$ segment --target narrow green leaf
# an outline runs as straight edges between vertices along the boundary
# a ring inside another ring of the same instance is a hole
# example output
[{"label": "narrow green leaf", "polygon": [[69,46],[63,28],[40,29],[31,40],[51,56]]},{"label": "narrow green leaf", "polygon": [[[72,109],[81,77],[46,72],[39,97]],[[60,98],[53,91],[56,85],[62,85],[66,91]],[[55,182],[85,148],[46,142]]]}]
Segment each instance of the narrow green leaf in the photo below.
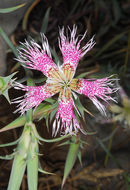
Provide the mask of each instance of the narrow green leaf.
[{"label": "narrow green leaf", "polygon": [[35,156],[27,161],[27,176],[28,186],[29,190],[37,190],[38,178],[38,157],[36,154]]},{"label": "narrow green leaf", "polygon": [[2,132],[13,129],[19,127],[23,126],[26,122],[26,116],[24,115],[16,119],[12,122],[1,129],[0,132]]},{"label": "narrow green leaf", "polygon": [[5,41],[11,49],[15,56],[17,57],[18,53],[15,47],[10,40],[7,35],[1,27],[0,28],[0,34]]},{"label": "narrow green leaf", "polygon": [[9,94],[8,96],[8,91],[12,86],[13,81],[17,79],[15,78],[16,79],[12,79],[13,77],[17,72],[14,73],[8,76],[4,77],[1,77],[0,75],[0,96],[1,94],[5,96],[5,97],[8,101],[10,104]]},{"label": "narrow green leaf", "polygon": [[[30,110],[27,110],[26,115],[26,122],[28,123],[32,123],[32,119],[33,115],[32,109],[28,109]],[[27,85],[30,86],[35,86],[34,83],[33,79],[29,77],[27,80]],[[26,73],[27,77],[29,73],[28,72],[27,70]]]},{"label": "narrow green leaf", "polygon": [[[51,109],[52,109],[56,106],[58,105],[56,104],[52,105],[46,104],[40,104],[40,106],[38,106],[38,107],[35,111],[33,115],[33,120],[36,119],[37,119],[42,116],[46,117],[45,116],[45,114],[51,111]],[[23,126],[26,122],[26,116],[24,115],[16,119],[12,122],[1,129],[0,128],[0,132],[2,132],[13,129],[19,127]]]},{"label": "narrow green leaf", "polygon": [[70,144],[69,151],[67,155],[65,166],[63,179],[62,183],[62,187],[63,187],[65,182],[73,167],[79,152],[80,143],[78,142],[79,143],[73,142],[75,143]]},{"label": "narrow green leaf", "polygon": [[41,137],[38,133],[34,124],[31,125],[33,126],[31,126],[35,135],[35,137],[41,141],[50,143],[55,142],[57,142],[69,137],[70,137],[70,134],[64,136],[58,137],[60,138],[50,139],[46,139]]},{"label": "narrow green leaf", "polygon": [[40,162],[38,164],[38,171],[44,174],[46,174],[49,175],[47,174],[52,175],[56,175],[54,173],[48,172],[42,169]]},{"label": "narrow green leaf", "polygon": [[56,175],[54,173],[48,172],[40,168],[39,167],[38,171],[44,174],[49,175]]},{"label": "narrow green leaf", "polygon": [[40,104],[34,112],[33,117],[34,119],[37,118],[39,119],[39,117],[45,117],[46,114],[52,109],[53,109],[53,106],[49,104],[43,103],[45,104]]},{"label": "narrow green leaf", "polygon": [[[103,149],[107,154],[115,163],[119,168],[122,168],[119,162],[118,161],[111,153],[107,148],[102,142],[99,138],[96,138],[97,141]],[[128,180],[127,175],[125,172],[123,175],[127,186],[128,190],[130,189],[129,181]]]},{"label": "narrow green leaf", "polygon": [[[108,151],[110,152],[112,147],[113,137],[114,136],[113,134],[109,140],[107,147]],[[104,161],[104,166],[107,166],[108,161],[109,157],[107,153]],[[112,132],[114,132],[116,128],[116,123],[114,121],[112,128]]]},{"label": "narrow green leaf", "polygon": [[0,147],[3,147],[12,146],[18,143],[20,139],[17,139],[16,141],[4,144],[0,144]]},{"label": "narrow green leaf", "polygon": [[24,3],[22,4],[14,7],[6,8],[0,8],[0,13],[9,13],[14,11],[26,5],[26,3]]},{"label": "narrow green leaf", "polygon": [[60,66],[61,64],[61,62],[58,55],[57,54],[57,53],[54,47],[53,48],[53,49],[50,47],[51,52],[54,58],[55,63],[59,63]]},{"label": "narrow green leaf", "polygon": [[9,160],[13,159],[15,154],[16,153],[12,153],[12,154],[4,156],[0,156],[0,159]]},{"label": "narrow green leaf", "polygon": [[49,116],[47,115],[45,119],[46,123],[47,130],[49,133]]},{"label": "narrow green leaf", "polygon": [[69,133],[68,135],[63,136],[58,138],[50,139],[46,139],[39,136],[36,137],[41,141],[50,143],[55,142],[57,142],[65,139],[66,138],[70,137]]},{"label": "narrow green leaf", "polygon": [[8,92],[9,89],[6,89],[3,93],[3,95],[8,101],[10,104],[10,100]]},{"label": "narrow green leaf", "polygon": [[82,165],[82,158],[81,151],[79,151],[78,153],[78,157],[81,167]]},{"label": "narrow green leaf", "polygon": [[53,141],[53,143],[56,142],[63,140],[66,138],[70,137],[69,133],[68,135],[57,138],[51,139],[46,139],[39,136],[38,135],[38,139],[44,142],[52,143]]},{"label": "narrow green leaf", "polygon": [[22,180],[25,170],[26,166],[26,162],[21,155],[16,155],[14,159],[12,168],[10,177],[9,182],[8,189],[6,190],[19,190],[20,188],[20,187]]},{"label": "narrow green leaf", "polygon": [[41,32],[45,34],[48,26],[49,15],[50,13],[51,8],[50,6],[47,10],[43,19],[41,30]]},{"label": "narrow green leaf", "polygon": [[56,114],[58,108],[56,108],[52,111],[51,112],[49,116],[50,116],[50,121],[51,123],[53,119]]},{"label": "narrow green leaf", "polygon": [[75,101],[76,106],[84,119],[84,108],[80,101],[79,97],[76,98],[78,99],[74,99],[74,103]]},{"label": "narrow green leaf", "polygon": [[82,73],[75,78],[83,78],[87,76],[85,75],[89,75],[90,71],[89,71]]},{"label": "narrow green leaf", "polygon": [[62,143],[57,145],[57,146],[61,146],[68,145],[70,144],[70,140],[68,140]]},{"label": "narrow green leaf", "polygon": [[118,161],[111,153],[107,148],[102,142],[99,138],[96,138],[97,141],[103,149],[107,154],[116,164],[119,168],[121,167]]},{"label": "narrow green leaf", "polygon": [[31,141],[29,146],[27,160],[27,176],[28,186],[29,190],[37,190],[38,182],[38,166],[39,162],[38,161],[38,152],[39,154],[38,145],[38,141],[34,134],[34,133],[31,127],[32,125],[31,123],[30,127],[31,131],[30,138],[31,136]]}]

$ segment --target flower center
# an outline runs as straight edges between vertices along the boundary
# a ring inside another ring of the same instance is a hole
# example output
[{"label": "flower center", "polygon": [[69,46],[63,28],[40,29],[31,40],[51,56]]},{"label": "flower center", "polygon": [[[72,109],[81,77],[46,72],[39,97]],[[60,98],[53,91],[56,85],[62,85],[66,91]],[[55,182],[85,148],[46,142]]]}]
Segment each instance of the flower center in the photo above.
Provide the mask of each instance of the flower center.
[{"label": "flower center", "polygon": [[74,70],[73,69],[70,65],[66,64],[61,68],[54,68],[50,70],[47,81],[48,85],[48,90],[53,93],[58,93],[59,91],[60,95],[60,99],[64,100],[62,101],[66,101],[70,100],[71,96],[71,90],[76,91],[79,86],[79,79],[73,79],[74,74]]},{"label": "flower center", "polygon": [[59,82],[62,89],[63,87],[66,88],[70,87],[70,81],[66,80],[68,81],[64,80],[61,82]]}]

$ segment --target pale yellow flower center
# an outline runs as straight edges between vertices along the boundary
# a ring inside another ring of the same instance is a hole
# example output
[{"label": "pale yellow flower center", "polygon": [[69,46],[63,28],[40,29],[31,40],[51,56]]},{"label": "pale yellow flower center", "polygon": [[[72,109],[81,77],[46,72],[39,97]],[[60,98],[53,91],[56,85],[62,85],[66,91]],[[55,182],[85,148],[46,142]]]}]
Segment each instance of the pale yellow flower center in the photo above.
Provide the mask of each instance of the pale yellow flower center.
[{"label": "pale yellow flower center", "polygon": [[63,100],[69,100],[71,97],[71,90],[76,90],[79,86],[79,80],[77,79],[73,79],[74,71],[73,67],[70,66],[70,64],[64,64],[64,66],[63,67],[58,69],[54,68],[49,71],[48,79],[47,81],[50,92],[55,93],[61,92],[60,93],[60,98]]}]

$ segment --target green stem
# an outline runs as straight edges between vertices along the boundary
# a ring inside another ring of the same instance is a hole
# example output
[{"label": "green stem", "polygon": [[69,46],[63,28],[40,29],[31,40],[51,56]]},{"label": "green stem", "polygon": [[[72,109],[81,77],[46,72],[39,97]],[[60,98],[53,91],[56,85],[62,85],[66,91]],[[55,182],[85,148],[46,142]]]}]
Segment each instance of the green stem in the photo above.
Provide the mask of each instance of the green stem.
[{"label": "green stem", "polygon": [[[32,121],[32,109],[29,109],[26,114],[26,119],[27,123],[33,122]],[[27,80],[27,85],[29,86],[33,86],[34,84],[33,80],[30,78]]]},{"label": "green stem", "polygon": [[[109,141],[108,146],[109,147],[107,147],[109,151],[111,150],[113,139],[113,134]],[[108,162],[109,155],[107,154],[106,154],[104,162],[105,167],[106,166]],[[114,131],[116,127],[116,123],[114,123],[112,129],[112,131]]]},{"label": "green stem", "polygon": [[[109,141],[108,146],[109,147],[107,147],[109,151],[111,150],[113,138],[113,134]],[[108,162],[109,155],[107,154],[106,154],[104,162],[104,166],[106,166]],[[116,127],[116,123],[114,123],[112,127],[112,131],[114,131]]]}]

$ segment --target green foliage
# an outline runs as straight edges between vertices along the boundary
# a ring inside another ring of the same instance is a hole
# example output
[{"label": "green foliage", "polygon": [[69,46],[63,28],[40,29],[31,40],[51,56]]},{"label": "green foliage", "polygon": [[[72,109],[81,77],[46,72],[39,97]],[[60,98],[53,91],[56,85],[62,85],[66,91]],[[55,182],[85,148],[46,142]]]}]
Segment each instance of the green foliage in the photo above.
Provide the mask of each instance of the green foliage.
[{"label": "green foliage", "polygon": [[44,17],[43,20],[41,28],[41,32],[45,34],[48,26],[49,16],[51,8],[52,7],[49,7],[46,12]]},{"label": "green foliage", "polygon": [[27,177],[29,190],[37,190],[38,178],[38,155],[39,151],[38,148],[38,143],[37,139],[33,133],[31,133],[31,138],[30,145],[28,151],[27,169]]},{"label": "green foliage", "polygon": [[26,166],[26,162],[23,157],[22,155],[16,155],[14,159],[12,168],[11,173],[11,174],[8,186],[8,190],[19,190],[20,188],[20,187],[22,180],[25,170]]},{"label": "green foliage", "polygon": [[0,13],[9,13],[14,11],[20,8],[21,8],[27,4],[25,3],[14,7],[8,8],[0,8]]},{"label": "green foliage", "polygon": [[16,57],[17,57],[18,53],[15,47],[12,43],[7,35],[2,28],[1,26],[0,28],[0,34],[5,41],[8,45]]},{"label": "green foliage", "polygon": [[8,90],[12,87],[12,83],[13,83],[15,79],[12,79],[13,77],[16,73],[14,73],[6,77],[1,77],[0,75],[0,96],[1,94],[5,96],[5,97],[8,101],[10,103],[9,95],[8,94]]},{"label": "green foliage", "polygon": [[70,145],[66,160],[65,166],[63,179],[62,183],[62,187],[63,187],[65,182],[73,167],[79,152],[80,142],[80,141],[75,138],[77,137],[72,137],[72,142],[70,142]]},{"label": "green foliage", "polygon": [[82,165],[82,161],[81,150],[83,148],[83,144],[85,144],[87,143],[83,141],[83,139],[82,141],[78,135],[76,136],[72,136],[71,139],[72,140],[66,141],[65,142],[60,144],[59,146],[68,145],[69,143],[69,150],[67,155],[64,169],[64,173],[62,183],[62,187],[64,186],[65,182],[71,171],[75,163],[77,158],[78,158],[81,165]]},{"label": "green foliage", "polygon": [[16,150],[14,159],[12,168],[9,182],[8,189],[9,190],[19,190],[20,188],[20,187],[25,170],[27,161],[28,150],[30,145],[30,127],[27,125],[25,125],[24,130],[19,142]]}]

